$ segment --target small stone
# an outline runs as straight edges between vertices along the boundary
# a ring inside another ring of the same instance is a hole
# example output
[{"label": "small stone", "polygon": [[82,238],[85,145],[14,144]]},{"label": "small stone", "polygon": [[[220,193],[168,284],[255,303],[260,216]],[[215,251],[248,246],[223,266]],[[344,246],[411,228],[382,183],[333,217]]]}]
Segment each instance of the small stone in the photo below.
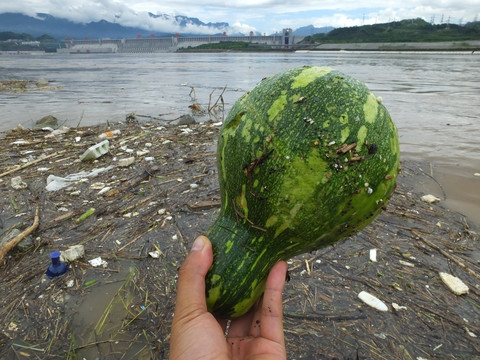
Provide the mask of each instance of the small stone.
[{"label": "small stone", "polygon": [[196,124],[196,121],[194,117],[190,115],[186,114],[188,115],[182,115],[179,119],[177,124],[180,125],[187,125]]},{"label": "small stone", "polygon": [[33,129],[36,130],[43,129],[41,128],[49,127],[54,129],[58,127],[58,119],[55,117],[51,115],[47,115],[37,121]]}]

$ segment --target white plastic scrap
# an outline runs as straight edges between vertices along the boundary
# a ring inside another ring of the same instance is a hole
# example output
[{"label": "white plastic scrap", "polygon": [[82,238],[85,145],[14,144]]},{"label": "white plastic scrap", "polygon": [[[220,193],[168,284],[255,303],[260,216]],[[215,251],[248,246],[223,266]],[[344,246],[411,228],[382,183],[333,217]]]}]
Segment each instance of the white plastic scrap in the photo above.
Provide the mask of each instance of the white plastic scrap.
[{"label": "white plastic scrap", "polygon": [[472,337],[476,338],[477,336],[476,334],[472,332],[466,327],[465,328],[465,329],[467,333],[470,337]]},{"label": "white plastic scrap", "polygon": [[118,160],[118,166],[121,167],[128,167],[134,163],[135,161],[135,157],[129,157],[127,158],[123,158]]},{"label": "white plastic scrap", "polygon": [[57,191],[63,188],[68,186],[72,183],[84,179],[91,177],[94,177],[103,172],[114,168],[112,165],[107,167],[99,168],[95,169],[90,172],[83,171],[78,173],[68,175],[64,177],[61,177],[53,175],[49,175],[47,179],[47,183],[46,190],[49,191]]},{"label": "white plastic scrap", "polygon": [[386,304],[376,297],[369,293],[365,291],[361,291],[358,295],[358,298],[364,302],[366,304],[380,311],[388,311],[388,308]]},{"label": "white plastic scrap", "polygon": [[440,200],[440,199],[433,195],[429,194],[421,197],[421,200],[427,203],[432,203],[439,202]]},{"label": "white plastic scrap", "polygon": [[444,283],[454,294],[459,295],[468,294],[469,290],[468,286],[461,280],[459,278],[452,275],[444,272],[440,272],[439,274],[441,279]]},{"label": "white plastic scrap", "polygon": [[105,154],[109,151],[109,140],[105,140],[101,142],[94,145],[89,148],[80,156],[80,160],[83,161],[93,160],[96,159]]},{"label": "white plastic scrap", "polygon": [[107,262],[100,257],[98,257],[93,259],[92,259],[87,262],[89,262],[91,266],[96,267],[103,266],[101,267],[107,268],[105,267],[109,264]]},{"label": "white plastic scrap", "polygon": [[18,190],[25,189],[28,187],[27,183],[24,182],[20,176],[16,176],[18,177],[13,177],[11,180],[11,185],[13,189]]},{"label": "white plastic scrap", "polygon": [[407,310],[407,307],[406,306],[402,306],[396,303],[392,303],[392,307],[393,307],[395,311],[406,310]]},{"label": "white plastic scrap", "polygon": [[373,248],[375,249],[370,249],[369,255],[370,259],[370,261],[375,262],[377,261],[377,249]]},{"label": "white plastic scrap", "polygon": [[415,264],[412,263],[407,261],[401,260],[399,260],[399,263],[402,265],[410,267],[415,267]]},{"label": "white plastic scrap", "polygon": [[157,259],[160,258],[161,255],[163,255],[163,253],[157,250],[153,251],[152,251],[148,253],[150,257]]},{"label": "white plastic scrap", "polygon": [[71,262],[83,257],[84,257],[85,253],[85,249],[83,245],[79,244],[80,245],[74,245],[69,247],[68,249],[61,251],[61,258],[60,256],[61,261],[67,262]]}]

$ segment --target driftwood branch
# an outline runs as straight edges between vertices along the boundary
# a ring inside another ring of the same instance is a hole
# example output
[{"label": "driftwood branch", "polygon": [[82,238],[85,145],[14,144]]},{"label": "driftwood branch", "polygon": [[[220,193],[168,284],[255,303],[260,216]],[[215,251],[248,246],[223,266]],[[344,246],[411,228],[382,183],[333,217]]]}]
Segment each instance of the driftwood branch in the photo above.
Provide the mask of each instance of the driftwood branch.
[{"label": "driftwood branch", "polygon": [[39,222],[39,207],[37,204],[36,208],[34,220],[33,224],[18,235],[12,239],[0,249],[0,262],[2,261],[5,255],[21,241],[24,239],[38,228]]}]

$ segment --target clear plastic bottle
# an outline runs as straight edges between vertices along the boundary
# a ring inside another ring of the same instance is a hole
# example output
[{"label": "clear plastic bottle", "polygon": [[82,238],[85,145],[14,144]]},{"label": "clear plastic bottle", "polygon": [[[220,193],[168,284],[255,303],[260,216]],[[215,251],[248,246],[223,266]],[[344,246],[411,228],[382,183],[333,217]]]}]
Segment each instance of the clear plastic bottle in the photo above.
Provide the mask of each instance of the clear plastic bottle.
[{"label": "clear plastic bottle", "polygon": [[53,279],[55,277],[60,276],[66,273],[68,269],[68,265],[60,261],[60,251],[55,251],[50,253],[50,257],[52,262],[47,269],[46,274],[49,279]]}]

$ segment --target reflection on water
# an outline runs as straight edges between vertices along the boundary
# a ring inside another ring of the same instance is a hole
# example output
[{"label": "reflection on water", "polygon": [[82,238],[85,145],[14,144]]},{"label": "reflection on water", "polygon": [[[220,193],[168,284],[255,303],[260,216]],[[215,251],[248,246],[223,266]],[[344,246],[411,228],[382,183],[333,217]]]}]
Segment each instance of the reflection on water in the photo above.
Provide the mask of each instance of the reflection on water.
[{"label": "reflection on water", "polygon": [[[480,85],[477,78],[479,55],[468,53],[316,52],[297,53],[241,54],[230,53],[208,54],[78,55],[48,55],[0,56],[0,79],[47,79],[55,86],[61,86],[62,90],[19,93],[0,93],[0,104],[2,111],[0,130],[12,128],[20,123],[28,127],[45,115],[52,114],[70,126],[95,124],[123,120],[127,114],[133,113],[170,120],[190,112],[188,106],[195,102],[207,109],[210,97],[215,101],[226,85],[226,90],[223,96],[226,112],[243,93],[265,77],[293,67],[305,65],[320,65],[331,66],[365,82],[377,96],[381,96],[399,130],[401,148],[404,158],[416,158],[431,161],[439,173],[466,179],[476,204],[480,203],[480,179],[473,177],[473,173],[480,172],[480,151],[477,138],[480,131]],[[468,212],[480,224],[480,211]]]}]

